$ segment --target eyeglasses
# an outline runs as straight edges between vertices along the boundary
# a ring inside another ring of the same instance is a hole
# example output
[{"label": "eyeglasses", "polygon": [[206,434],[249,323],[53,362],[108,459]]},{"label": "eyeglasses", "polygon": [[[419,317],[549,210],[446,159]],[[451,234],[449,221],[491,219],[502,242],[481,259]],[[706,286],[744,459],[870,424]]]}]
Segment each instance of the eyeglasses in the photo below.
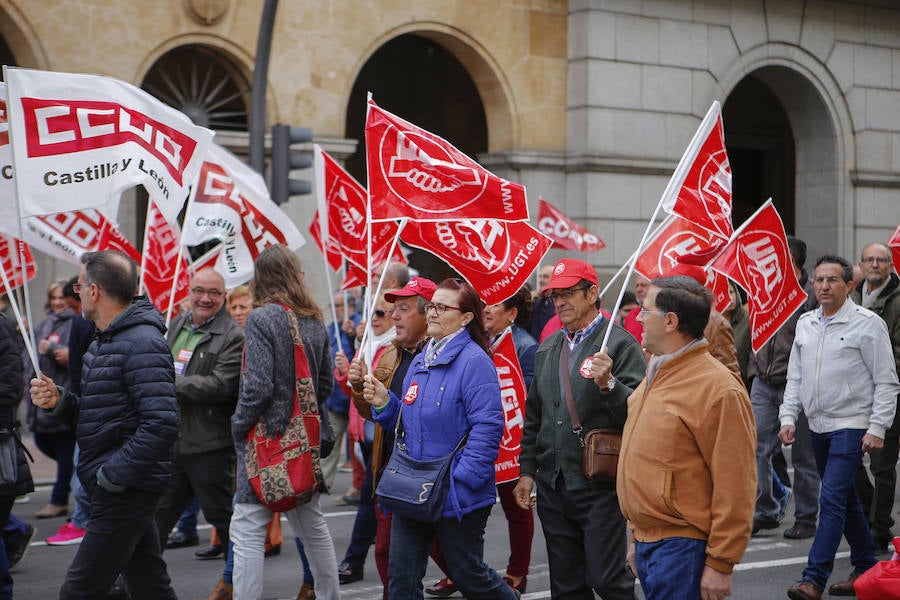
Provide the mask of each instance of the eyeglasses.
[{"label": "eyeglasses", "polygon": [[427,312],[433,310],[439,315],[444,314],[448,309],[455,310],[461,312],[465,312],[462,308],[454,306],[446,305],[442,303],[437,303],[429,302],[425,304],[425,311]]},{"label": "eyeglasses", "polygon": [[642,318],[646,317],[646,315],[655,313],[659,314],[664,315],[668,314],[668,311],[658,310],[650,310],[642,308],[641,307],[639,314]]},{"label": "eyeglasses", "polygon": [[222,296],[225,292],[215,289],[208,289],[197,287],[195,287],[190,290],[193,295],[199,298],[205,295],[209,296],[209,298],[215,300]]},{"label": "eyeglasses", "polygon": [[866,264],[871,264],[875,263],[880,264],[889,264],[892,262],[890,257],[875,257],[871,256],[869,257],[865,257],[861,259],[861,263],[862,262]]},{"label": "eyeglasses", "polygon": [[382,309],[377,309],[373,311],[373,315],[378,318],[384,318],[386,315],[387,313],[388,312]]},{"label": "eyeglasses", "polygon": [[567,300],[575,294],[580,291],[584,291],[588,290],[592,286],[580,286],[578,287],[563,289],[552,292],[546,295],[551,299],[555,301],[558,298],[565,300]]}]

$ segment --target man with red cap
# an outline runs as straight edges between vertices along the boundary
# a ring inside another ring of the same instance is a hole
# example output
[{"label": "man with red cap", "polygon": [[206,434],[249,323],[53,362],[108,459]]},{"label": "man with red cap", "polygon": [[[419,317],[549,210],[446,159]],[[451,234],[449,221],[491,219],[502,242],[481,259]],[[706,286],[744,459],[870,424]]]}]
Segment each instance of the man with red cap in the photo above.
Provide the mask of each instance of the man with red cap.
[{"label": "man with red cap", "polygon": [[[437,286],[431,280],[421,277],[413,277],[400,289],[385,294],[385,300],[394,304],[392,313],[396,334],[391,346],[383,352],[373,370],[374,375],[399,397],[403,392],[403,381],[415,355],[420,351],[426,336],[427,323],[425,313],[425,304],[430,301]],[[386,599],[391,522],[391,515],[382,511],[376,506],[375,510],[377,522],[375,541],[375,554],[376,564],[384,587]],[[388,461],[393,445],[393,432],[385,430],[375,423],[371,463],[373,477],[372,490],[376,489],[382,468]],[[368,420],[372,420],[372,408],[362,397],[364,377],[368,371],[364,361],[357,357],[351,363],[348,374],[348,380],[351,385],[351,398],[360,414]]]},{"label": "man with red cap", "polygon": [[[534,505],[536,488],[538,512],[547,546],[552,598],[571,600],[593,598],[595,592],[606,600],[630,600],[634,598],[634,578],[625,572],[626,544],[626,523],[620,512],[614,482],[590,482],[582,474],[581,433],[596,429],[622,430],[626,419],[627,398],[643,379],[646,365],[642,350],[633,336],[599,312],[596,307],[599,292],[597,274],[589,264],[581,260],[562,259],[555,265],[551,278],[541,293],[551,298],[563,327],[542,343],[536,355],[534,377],[526,402],[526,414],[520,454],[520,479],[514,491],[517,502],[526,508]],[[611,375],[595,364],[606,330],[612,328],[606,352],[612,359]],[[567,394],[572,398],[583,432],[574,430],[567,406]]]}]

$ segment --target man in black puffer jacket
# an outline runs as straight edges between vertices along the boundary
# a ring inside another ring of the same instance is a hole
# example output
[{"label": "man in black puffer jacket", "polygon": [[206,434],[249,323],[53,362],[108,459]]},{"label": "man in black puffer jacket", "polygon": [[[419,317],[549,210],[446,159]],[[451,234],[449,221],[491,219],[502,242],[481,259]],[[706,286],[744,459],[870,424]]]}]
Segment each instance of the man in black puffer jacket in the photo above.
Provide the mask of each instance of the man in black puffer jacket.
[{"label": "man in black puffer jacket", "polygon": [[55,417],[75,423],[80,452],[78,475],[91,499],[92,517],[60,592],[60,599],[104,598],[120,572],[133,599],[174,599],[155,524],[157,506],[169,483],[172,447],[176,439],[178,418],[175,394],[173,360],[163,336],[165,329],[161,314],[143,297],[132,299],[138,281],[136,263],[117,251],[84,254],[76,291],[81,295],[83,316],[97,325],[98,333],[83,359],[81,396],[70,394],[43,375],[43,381],[32,380],[31,399],[36,406],[52,411]]}]

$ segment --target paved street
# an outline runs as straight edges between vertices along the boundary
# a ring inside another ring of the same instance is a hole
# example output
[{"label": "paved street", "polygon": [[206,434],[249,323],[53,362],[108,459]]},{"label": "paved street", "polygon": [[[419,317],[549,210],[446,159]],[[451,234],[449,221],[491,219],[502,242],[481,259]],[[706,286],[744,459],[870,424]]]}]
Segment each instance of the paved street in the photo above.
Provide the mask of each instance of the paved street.
[{"label": "paved street", "polygon": [[[733,598],[744,600],[768,600],[784,598],[787,586],[797,579],[805,563],[810,540],[794,541],[783,538],[780,528],[753,538],[733,581]],[[16,598],[55,599],[61,581],[77,547],[49,547],[42,541],[63,523],[64,519],[36,520],[32,516],[49,499],[49,485],[41,485],[26,504],[15,504],[14,513],[36,526],[37,532],[28,554],[13,571]],[[206,598],[220,575],[224,560],[197,561],[192,554],[197,547],[166,551],[165,556],[177,594],[180,599]],[[266,560],[266,582],[264,598],[294,600],[298,589],[301,575],[298,556],[293,544],[286,544],[280,555]],[[339,560],[346,549],[356,511],[340,502],[339,495],[349,486],[350,474],[339,473],[335,486],[337,495],[323,498],[323,507],[327,515]],[[526,600],[550,599],[545,544],[537,522]],[[489,563],[498,570],[505,568],[508,544],[505,521],[500,506],[496,505],[489,521],[486,536],[486,554]],[[365,567],[365,580],[342,587],[342,598],[352,600],[375,600],[381,598],[381,588],[371,551]],[[843,545],[835,569],[835,577],[844,578],[850,571],[847,548]],[[429,584],[441,577],[437,569],[431,562],[425,582]],[[41,477],[49,476],[48,463],[41,461],[38,468]],[[208,539],[209,527],[205,524],[201,534],[201,545]],[[290,526],[284,521],[285,541],[291,541]],[[784,523],[793,523],[790,514]]]}]

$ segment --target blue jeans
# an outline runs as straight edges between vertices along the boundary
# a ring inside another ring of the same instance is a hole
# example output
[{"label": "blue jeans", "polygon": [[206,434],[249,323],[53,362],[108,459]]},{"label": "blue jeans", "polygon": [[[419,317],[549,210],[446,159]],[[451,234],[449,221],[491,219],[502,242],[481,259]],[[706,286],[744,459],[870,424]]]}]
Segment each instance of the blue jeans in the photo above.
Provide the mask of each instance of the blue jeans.
[{"label": "blue jeans", "polygon": [[811,581],[823,590],[833,569],[834,558],[842,537],[846,537],[851,549],[851,560],[855,573],[861,573],[875,564],[874,547],[867,520],[858,497],[854,482],[855,473],[862,458],[861,440],[866,430],[858,429],[843,429],[832,432],[811,434],[812,445],[821,479],[820,511],[818,528],[808,557],[808,566],[803,572],[803,580]]},{"label": "blue jeans", "polygon": [[388,600],[421,600],[423,596],[422,578],[425,574],[430,548],[436,537],[449,567],[451,578],[468,600],[515,600],[515,594],[496,572],[484,562],[484,530],[492,507],[488,506],[464,515],[460,522],[455,518],[442,518],[435,523],[426,523],[410,519],[394,514],[392,518],[388,592]]},{"label": "blue jeans", "polygon": [[190,537],[194,537],[198,536],[197,524],[200,507],[199,501],[196,495],[193,495],[178,519],[177,526],[178,531]]},{"label": "blue jeans", "polygon": [[703,540],[675,537],[649,543],[635,541],[636,563],[641,584],[646,600],[667,600],[671,599],[690,600],[700,598],[700,584],[705,565],[707,541]]},{"label": "blue jeans", "polygon": [[[773,482],[772,455],[782,446],[778,436],[780,425],[778,414],[783,398],[784,386],[772,386],[755,377],[752,382],[750,397],[757,427],[757,448],[756,453],[758,482],[755,518],[777,518],[780,510],[779,503],[773,493]],[[791,449],[791,461],[794,467],[794,484],[792,488],[795,507],[795,521],[815,526],[817,518],[819,490],[819,478],[810,442],[807,417],[801,412],[797,420],[794,444]]]},{"label": "blue jeans", "polygon": [[[74,508],[70,519],[72,524],[81,529],[86,529],[90,516],[90,499],[87,493],[84,489],[76,472],[74,472],[71,478],[70,485],[71,493],[74,500]],[[77,469],[80,452],[79,447],[76,442],[74,454],[74,464]]]}]

